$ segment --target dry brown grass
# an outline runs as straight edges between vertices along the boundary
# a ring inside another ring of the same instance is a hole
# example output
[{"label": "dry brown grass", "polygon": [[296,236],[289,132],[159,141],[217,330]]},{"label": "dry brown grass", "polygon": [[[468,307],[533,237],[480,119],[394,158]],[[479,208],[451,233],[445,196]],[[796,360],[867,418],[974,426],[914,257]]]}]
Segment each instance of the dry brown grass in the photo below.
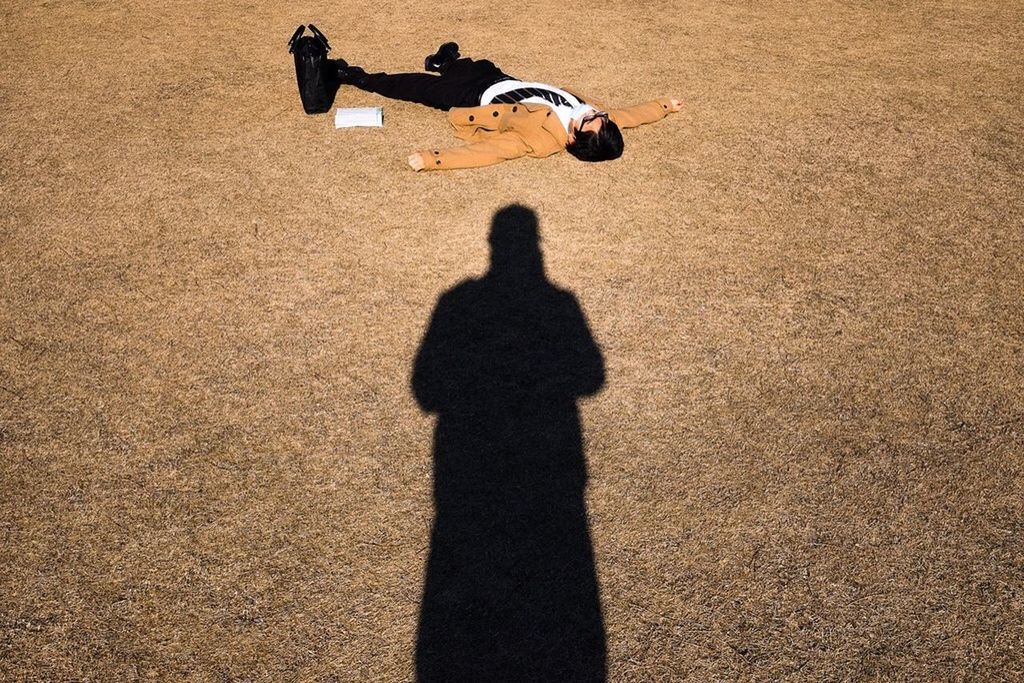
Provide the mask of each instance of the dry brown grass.
[{"label": "dry brown grass", "polygon": [[[0,8],[0,246],[0,678],[7,680],[408,680],[430,521],[431,428],[408,390],[411,361],[440,292],[487,267],[487,226],[498,207],[518,201],[538,211],[549,277],[578,296],[606,360],[608,384],[582,407],[591,477],[588,496],[613,680],[1020,680],[1024,675],[1024,313],[1022,8],[1018,2],[837,3],[635,2],[479,4],[423,3],[167,4],[30,0]],[[675,94],[689,102],[684,113],[628,134],[624,159],[592,167],[563,156],[448,174],[414,174],[403,165],[410,150],[453,141],[439,113],[354,92],[341,93],[339,106],[385,104],[386,126],[378,130],[334,131],[328,119],[302,116],[284,44],[296,23],[315,21],[349,60],[390,70],[413,69],[444,38],[525,76],[571,85],[617,105]]]}]

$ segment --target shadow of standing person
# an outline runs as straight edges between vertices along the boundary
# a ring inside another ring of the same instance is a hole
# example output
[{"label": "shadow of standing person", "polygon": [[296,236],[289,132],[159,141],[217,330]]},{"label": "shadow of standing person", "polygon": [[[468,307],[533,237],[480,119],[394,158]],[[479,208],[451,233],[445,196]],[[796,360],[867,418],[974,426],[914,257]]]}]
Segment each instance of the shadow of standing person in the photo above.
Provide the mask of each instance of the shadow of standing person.
[{"label": "shadow of standing person", "polygon": [[535,212],[521,205],[505,207],[494,216],[490,237],[491,267],[483,277],[458,284],[440,298],[415,360],[411,384],[422,409],[437,413],[434,448],[434,492],[436,509],[417,638],[416,661],[418,681],[605,681],[606,673],[605,633],[584,498],[587,475],[577,397],[597,393],[604,383],[603,360],[575,297],[546,280]]}]

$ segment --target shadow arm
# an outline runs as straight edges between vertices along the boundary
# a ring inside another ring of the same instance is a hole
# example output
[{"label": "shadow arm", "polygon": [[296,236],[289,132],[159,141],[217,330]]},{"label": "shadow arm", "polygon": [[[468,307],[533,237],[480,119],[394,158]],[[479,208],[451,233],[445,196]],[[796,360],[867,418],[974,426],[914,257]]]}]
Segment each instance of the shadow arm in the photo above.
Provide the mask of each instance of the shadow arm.
[{"label": "shadow arm", "polygon": [[566,361],[567,377],[572,385],[568,388],[574,396],[590,396],[600,391],[604,385],[606,377],[604,361],[599,347],[590,329],[585,314],[573,294],[565,293],[566,298],[563,304],[563,312],[566,322],[563,353]]}]

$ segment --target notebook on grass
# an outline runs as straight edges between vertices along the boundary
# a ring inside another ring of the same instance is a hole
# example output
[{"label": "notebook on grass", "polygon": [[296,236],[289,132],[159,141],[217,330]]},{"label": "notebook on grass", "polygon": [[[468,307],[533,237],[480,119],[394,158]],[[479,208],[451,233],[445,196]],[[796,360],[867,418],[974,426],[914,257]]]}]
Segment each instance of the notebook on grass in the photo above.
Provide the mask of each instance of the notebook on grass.
[{"label": "notebook on grass", "polygon": [[383,124],[383,107],[362,107],[360,108],[337,108],[335,115],[335,128],[361,127],[381,127]]}]

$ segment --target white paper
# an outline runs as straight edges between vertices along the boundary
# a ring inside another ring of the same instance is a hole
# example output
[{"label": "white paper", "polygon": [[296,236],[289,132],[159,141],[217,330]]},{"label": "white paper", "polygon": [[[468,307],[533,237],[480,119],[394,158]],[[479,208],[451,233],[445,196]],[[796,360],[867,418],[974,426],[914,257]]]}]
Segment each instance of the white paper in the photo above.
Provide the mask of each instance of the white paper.
[{"label": "white paper", "polygon": [[383,107],[362,107],[360,108],[337,108],[335,115],[335,128],[361,127],[379,127],[383,126]]}]

